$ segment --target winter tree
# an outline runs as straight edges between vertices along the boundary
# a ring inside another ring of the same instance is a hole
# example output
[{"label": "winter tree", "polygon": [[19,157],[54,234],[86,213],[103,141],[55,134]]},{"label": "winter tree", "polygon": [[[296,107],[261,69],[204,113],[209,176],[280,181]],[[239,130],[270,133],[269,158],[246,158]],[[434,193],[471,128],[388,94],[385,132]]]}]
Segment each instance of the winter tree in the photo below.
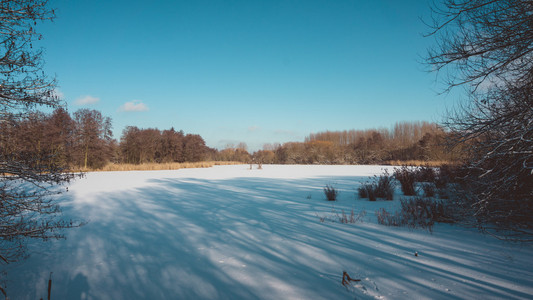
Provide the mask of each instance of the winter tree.
[{"label": "winter tree", "polygon": [[34,28],[40,22],[54,19],[54,11],[46,7],[47,1],[35,0],[0,0],[0,176],[0,262],[7,263],[18,260],[26,254],[26,240],[32,239],[62,238],[61,229],[79,225],[60,219],[60,208],[51,196],[58,192],[58,185],[66,182],[73,177],[65,172],[64,165],[54,157],[57,153],[37,149],[36,151],[22,151],[12,144],[11,129],[22,121],[40,106],[56,108],[62,106],[59,98],[54,94],[55,82],[42,73],[42,52],[34,47],[33,42],[41,37]]},{"label": "winter tree", "polygon": [[435,36],[438,44],[429,51],[428,61],[431,68],[438,71],[449,89],[461,86],[467,91],[468,101],[451,113],[446,124],[456,138],[453,142],[469,149],[468,172],[465,182],[471,192],[468,202],[481,226],[491,232],[505,232],[505,238],[533,239],[533,131],[533,1],[521,0],[446,0],[435,8],[431,35]]},{"label": "winter tree", "polygon": [[74,113],[76,149],[78,165],[82,166],[85,170],[89,167],[96,168],[103,167],[110,159],[112,155],[111,146],[112,141],[111,118],[103,116],[100,111],[87,109],[80,109]]}]

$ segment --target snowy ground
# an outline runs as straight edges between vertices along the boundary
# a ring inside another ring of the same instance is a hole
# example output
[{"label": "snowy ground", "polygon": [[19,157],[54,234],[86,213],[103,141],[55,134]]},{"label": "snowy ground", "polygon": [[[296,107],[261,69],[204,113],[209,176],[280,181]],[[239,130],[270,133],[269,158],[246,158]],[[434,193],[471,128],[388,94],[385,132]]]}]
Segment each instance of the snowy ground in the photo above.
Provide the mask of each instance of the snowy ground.
[{"label": "snowy ground", "polygon": [[[8,267],[7,292],[11,299],[45,299],[49,275],[53,272],[52,299],[375,299],[494,299],[533,298],[533,247],[529,245],[509,244],[481,234],[475,230],[444,224],[436,224],[433,235],[423,230],[387,227],[376,224],[374,213],[379,207],[392,208],[397,207],[397,201],[370,202],[357,198],[356,188],[371,175],[382,173],[382,166],[265,166],[263,170],[249,170],[247,165],[167,171],[89,173],[85,179],[78,180],[60,197],[66,217],[90,221],[85,227],[67,231],[67,239],[33,246],[33,254],[27,261]],[[363,210],[367,213],[362,222],[347,225],[331,221],[343,210],[348,213],[353,209],[357,215]],[[325,200],[322,188],[328,183],[340,190],[339,200],[333,204]],[[362,279],[345,288],[341,283],[343,269],[353,278]]]}]

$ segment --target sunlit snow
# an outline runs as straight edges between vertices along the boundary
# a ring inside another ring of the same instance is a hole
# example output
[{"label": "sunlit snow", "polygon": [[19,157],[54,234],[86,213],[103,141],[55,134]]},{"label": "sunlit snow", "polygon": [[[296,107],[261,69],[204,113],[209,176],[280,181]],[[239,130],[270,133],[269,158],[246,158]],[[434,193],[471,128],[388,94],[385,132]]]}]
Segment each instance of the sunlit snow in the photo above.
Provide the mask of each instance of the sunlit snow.
[{"label": "sunlit snow", "polygon": [[[48,280],[52,271],[52,299],[385,299],[488,299],[533,298],[533,246],[507,243],[479,233],[476,229],[437,223],[432,234],[422,229],[414,230],[378,225],[374,213],[380,206],[393,211],[398,205],[398,200],[370,202],[357,196],[357,187],[386,167],[374,166],[288,166],[264,165],[262,170],[244,165],[170,171],[90,173],[70,185],[69,192],[60,195],[65,217],[90,221],[84,227],[67,231],[67,240],[31,244],[32,256],[25,261],[8,267],[7,295],[12,299],[46,299]],[[353,210],[358,214],[366,210],[366,216],[357,224],[343,224],[335,221],[336,214]],[[327,202],[322,189],[328,184],[340,190],[338,202]],[[360,280],[346,287],[341,284],[343,271]],[[395,199],[402,197],[398,188]]]}]

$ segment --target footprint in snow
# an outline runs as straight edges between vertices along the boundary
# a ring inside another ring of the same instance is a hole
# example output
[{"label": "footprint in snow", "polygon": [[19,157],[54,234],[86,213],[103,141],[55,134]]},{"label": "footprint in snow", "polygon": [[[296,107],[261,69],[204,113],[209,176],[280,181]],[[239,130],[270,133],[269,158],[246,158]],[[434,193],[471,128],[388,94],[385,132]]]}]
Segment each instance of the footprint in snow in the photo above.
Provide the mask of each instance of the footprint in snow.
[{"label": "footprint in snow", "polygon": [[[365,279],[361,281],[356,283],[352,283],[348,285],[346,285],[346,287],[350,292],[355,293],[360,293],[362,292],[365,297],[362,299],[385,299],[385,297],[379,294],[379,289],[375,283],[375,282],[371,280],[368,278],[363,278]],[[365,287],[369,286],[369,288]],[[371,285],[372,287],[371,289],[370,287]],[[355,298],[358,299],[360,298]]]}]

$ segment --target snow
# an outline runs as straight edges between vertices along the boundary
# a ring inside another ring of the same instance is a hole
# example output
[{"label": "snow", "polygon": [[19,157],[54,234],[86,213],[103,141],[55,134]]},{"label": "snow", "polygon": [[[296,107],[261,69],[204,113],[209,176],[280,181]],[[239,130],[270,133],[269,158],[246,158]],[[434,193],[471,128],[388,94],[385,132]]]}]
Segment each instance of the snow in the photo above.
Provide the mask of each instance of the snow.
[{"label": "snow", "polygon": [[[46,299],[48,279],[52,271],[52,299],[431,299],[533,299],[533,249],[532,245],[507,243],[482,234],[474,229],[438,223],[431,234],[425,230],[389,227],[377,224],[374,213],[380,206],[392,211],[399,201],[370,201],[357,198],[357,187],[371,176],[382,173],[384,166],[294,166],[264,165],[262,170],[249,170],[248,164],[172,171],[90,173],[70,185],[69,191],[59,197],[66,217],[90,221],[86,226],[66,231],[68,239],[31,244],[32,255],[26,260],[8,267],[7,294],[12,299]],[[343,224],[334,219],[343,211],[349,214],[352,208],[356,214],[367,212],[361,223]],[[326,201],[322,189],[328,183],[341,191],[335,203]],[[343,271],[361,282],[352,282],[347,288],[341,284]],[[402,197],[398,189],[394,199]]]}]

